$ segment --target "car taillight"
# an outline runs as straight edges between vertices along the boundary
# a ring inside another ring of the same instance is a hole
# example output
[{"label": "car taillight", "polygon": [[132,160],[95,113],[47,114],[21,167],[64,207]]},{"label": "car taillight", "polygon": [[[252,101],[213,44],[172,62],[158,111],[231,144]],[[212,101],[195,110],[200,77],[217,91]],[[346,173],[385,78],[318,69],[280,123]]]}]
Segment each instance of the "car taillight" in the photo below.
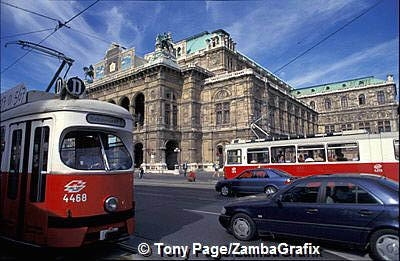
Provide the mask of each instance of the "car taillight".
[{"label": "car taillight", "polygon": [[291,183],[293,181],[290,179],[286,179],[284,182],[285,185],[287,185]]}]

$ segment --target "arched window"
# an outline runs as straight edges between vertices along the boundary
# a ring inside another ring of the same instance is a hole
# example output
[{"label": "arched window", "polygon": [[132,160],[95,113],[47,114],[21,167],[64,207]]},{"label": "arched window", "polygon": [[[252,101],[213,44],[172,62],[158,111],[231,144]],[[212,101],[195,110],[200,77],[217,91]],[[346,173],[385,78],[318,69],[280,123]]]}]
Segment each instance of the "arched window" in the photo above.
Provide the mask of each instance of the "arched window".
[{"label": "arched window", "polygon": [[360,94],[358,98],[359,102],[359,105],[365,105],[366,101],[365,96],[364,94]]},{"label": "arched window", "polygon": [[315,101],[311,101],[310,103],[310,107],[313,109],[315,109]]},{"label": "arched window", "polygon": [[332,105],[331,102],[332,101],[328,98],[326,98],[325,101],[325,108],[326,110],[330,110]]},{"label": "arched window", "polygon": [[343,108],[347,108],[348,106],[348,100],[346,96],[342,96],[341,99],[341,107]]}]

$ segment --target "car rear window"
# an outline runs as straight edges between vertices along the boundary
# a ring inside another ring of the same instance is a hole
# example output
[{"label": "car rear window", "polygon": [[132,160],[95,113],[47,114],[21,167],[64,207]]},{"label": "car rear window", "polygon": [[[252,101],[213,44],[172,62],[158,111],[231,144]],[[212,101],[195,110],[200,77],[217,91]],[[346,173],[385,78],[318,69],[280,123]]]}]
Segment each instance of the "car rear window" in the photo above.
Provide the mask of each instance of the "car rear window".
[{"label": "car rear window", "polygon": [[288,178],[292,177],[292,175],[288,173],[281,170],[275,169],[271,170],[273,169],[269,170],[279,176],[283,177],[287,177]]},{"label": "car rear window", "polygon": [[398,192],[399,190],[399,184],[396,182],[390,179],[381,179],[381,184],[390,189]]}]

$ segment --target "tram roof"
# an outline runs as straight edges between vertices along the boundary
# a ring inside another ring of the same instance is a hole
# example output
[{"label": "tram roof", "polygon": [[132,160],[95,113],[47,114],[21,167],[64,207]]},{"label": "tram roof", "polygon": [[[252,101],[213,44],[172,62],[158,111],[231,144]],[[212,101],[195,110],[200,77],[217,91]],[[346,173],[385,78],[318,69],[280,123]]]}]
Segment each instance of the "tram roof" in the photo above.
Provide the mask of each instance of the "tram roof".
[{"label": "tram roof", "polygon": [[87,99],[77,99],[61,100],[55,95],[51,97],[48,96],[43,99],[34,99],[30,103],[29,98],[30,91],[28,94],[28,102],[24,104],[9,110],[5,111],[1,113],[1,121],[5,121],[13,118],[31,115],[34,114],[54,112],[68,111],[83,112],[89,112],[110,115],[114,115],[126,119],[132,120],[132,116],[127,110],[120,106],[110,103],[103,101]]},{"label": "tram roof", "polygon": [[298,144],[311,144],[329,142],[334,142],[358,140],[376,138],[399,138],[399,131],[394,132],[370,133],[356,133],[352,134],[342,133],[337,133],[337,135],[325,135],[321,136],[317,135],[311,137],[285,138],[270,139],[266,140],[265,139],[251,140],[246,140],[236,139],[232,140],[230,144],[226,144],[227,147],[256,146],[260,145],[260,144],[268,146],[278,146]]}]

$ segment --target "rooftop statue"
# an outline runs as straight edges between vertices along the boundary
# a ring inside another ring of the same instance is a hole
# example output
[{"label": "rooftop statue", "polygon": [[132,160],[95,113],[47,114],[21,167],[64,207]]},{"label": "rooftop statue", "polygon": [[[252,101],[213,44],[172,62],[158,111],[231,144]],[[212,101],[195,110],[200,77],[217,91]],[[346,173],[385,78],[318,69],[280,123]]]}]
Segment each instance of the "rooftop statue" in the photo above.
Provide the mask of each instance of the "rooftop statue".
[{"label": "rooftop statue", "polygon": [[172,37],[170,32],[166,33],[157,35],[156,39],[156,43],[155,48],[156,46],[156,51],[164,51],[164,50],[170,53],[173,53],[174,50],[172,42]]},{"label": "rooftop statue", "polygon": [[92,65],[89,65],[89,67],[83,67],[85,79],[87,81],[90,83],[92,83],[94,78],[94,69]]}]

